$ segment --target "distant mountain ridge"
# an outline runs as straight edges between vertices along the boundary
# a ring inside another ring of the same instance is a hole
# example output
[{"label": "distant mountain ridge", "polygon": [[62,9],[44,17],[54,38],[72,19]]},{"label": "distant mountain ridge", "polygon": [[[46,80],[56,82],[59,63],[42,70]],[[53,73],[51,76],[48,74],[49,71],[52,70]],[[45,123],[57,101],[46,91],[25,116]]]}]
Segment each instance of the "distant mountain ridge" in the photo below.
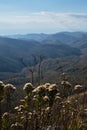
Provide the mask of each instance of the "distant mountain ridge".
[{"label": "distant mountain ridge", "polygon": [[[12,72],[20,71],[22,68],[31,64],[32,56],[32,54],[36,55],[40,55],[41,54],[45,56],[47,57],[45,58],[60,58],[70,56],[80,56],[83,52],[86,54],[84,54],[86,57],[87,43],[87,33],[85,32],[59,32],[61,33],[51,34],[36,34],[18,35],[6,37],[0,37],[0,72],[2,71],[7,72],[11,71]],[[82,52],[82,49],[84,49],[85,47],[85,51]]]},{"label": "distant mountain ridge", "polygon": [[[64,72],[68,73],[71,78],[71,80],[76,81],[76,83],[83,83],[84,85],[84,80],[87,85],[87,80],[86,82],[87,76],[87,33],[85,32],[59,32],[61,33],[51,34],[37,34],[19,35],[4,37],[0,37],[0,80],[5,80],[3,81],[13,83],[17,85],[19,84],[23,84],[28,81],[31,81],[31,74],[29,70],[30,67],[32,67],[32,54],[37,55],[37,56],[41,54],[45,56],[46,59],[43,61],[42,65],[44,72],[43,82],[49,82],[53,81],[57,82],[62,72]],[[38,63],[36,66],[36,70],[35,74],[37,78],[37,73]]]},{"label": "distant mountain ridge", "polygon": [[33,33],[35,34],[31,33],[33,34],[18,35],[10,35],[7,37],[12,38],[21,39],[24,40],[22,39],[27,40],[35,40],[41,42],[39,41],[48,40],[58,40],[63,43],[70,44],[71,44],[81,38],[87,37],[87,32],[58,32],[60,33],[49,34],[39,33],[41,34]]},{"label": "distant mountain ridge", "polygon": [[38,41],[33,40],[29,40],[15,39],[10,38],[0,37],[0,72],[2,71],[7,72],[11,71],[12,72],[20,71],[22,68],[31,64],[32,56],[32,54],[37,55],[41,55],[41,54],[45,56],[47,58],[55,58],[60,57],[60,58],[64,57],[69,56],[81,55],[81,53],[80,49],[73,47],[70,46],[63,43],[58,40],[55,39],[55,41],[53,40],[46,40],[42,41],[42,43]]}]

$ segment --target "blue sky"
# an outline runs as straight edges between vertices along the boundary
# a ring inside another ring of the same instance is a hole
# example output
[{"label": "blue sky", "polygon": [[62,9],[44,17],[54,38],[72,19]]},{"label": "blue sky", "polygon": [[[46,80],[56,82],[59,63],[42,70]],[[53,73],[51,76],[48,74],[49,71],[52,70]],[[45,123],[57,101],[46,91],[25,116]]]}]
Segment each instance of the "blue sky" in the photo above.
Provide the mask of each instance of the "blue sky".
[{"label": "blue sky", "polygon": [[0,0],[0,34],[6,34],[6,35],[10,34],[37,33],[53,33],[63,31],[87,31],[87,0]]}]

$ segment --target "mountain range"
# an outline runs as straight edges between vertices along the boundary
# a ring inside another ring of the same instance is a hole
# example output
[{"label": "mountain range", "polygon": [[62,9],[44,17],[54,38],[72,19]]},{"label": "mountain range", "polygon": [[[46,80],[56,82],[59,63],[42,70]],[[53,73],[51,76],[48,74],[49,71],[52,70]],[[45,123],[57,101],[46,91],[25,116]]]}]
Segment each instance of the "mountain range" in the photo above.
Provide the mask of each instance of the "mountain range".
[{"label": "mountain range", "polygon": [[77,40],[81,39],[79,38],[83,38],[87,37],[87,32],[58,32],[60,33],[50,34],[43,34],[45,33],[36,34],[38,33],[34,34],[36,33],[32,34],[28,34],[22,35],[24,34],[20,35],[19,34],[17,35],[10,35],[7,37],[11,38],[20,39],[24,40],[22,39],[26,40],[30,40],[41,41],[46,40],[44,41],[49,40],[58,40],[63,43],[66,44],[64,43],[69,44],[70,44]]},{"label": "mountain range", "polygon": [[[32,55],[38,56],[41,55],[45,56],[45,58],[43,62],[43,67],[47,75],[48,72],[49,76],[46,75],[43,81],[50,81],[57,79],[51,77],[57,77],[59,72],[60,74],[62,71],[66,71],[70,74],[71,72],[73,75],[73,72],[78,75],[78,73],[80,74],[84,72],[85,70],[85,76],[87,71],[86,72],[87,62],[86,60],[87,56],[87,33],[85,32],[59,32],[61,33],[51,34],[35,34],[17,35],[13,35],[0,37],[0,79],[5,81],[8,82],[9,78],[11,82],[14,82],[16,78],[17,80],[22,78],[22,82],[24,78],[24,81],[26,81],[28,76],[29,77],[30,77],[28,68],[32,66]],[[37,65],[35,66],[38,66],[38,62]],[[80,71],[81,69],[81,73]]]}]

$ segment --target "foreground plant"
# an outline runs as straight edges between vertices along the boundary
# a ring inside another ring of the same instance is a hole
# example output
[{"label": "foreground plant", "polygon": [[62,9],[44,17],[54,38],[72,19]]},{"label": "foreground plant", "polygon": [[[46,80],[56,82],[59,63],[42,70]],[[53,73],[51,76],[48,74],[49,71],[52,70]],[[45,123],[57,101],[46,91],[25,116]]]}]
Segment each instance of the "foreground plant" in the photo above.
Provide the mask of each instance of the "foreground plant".
[{"label": "foreground plant", "polygon": [[4,95],[4,88],[5,86],[3,82],[1,80],[0,83],[0,130],[1,130],[2,124],[2,120],[1,122],[2,118],[1,119],[2,115],[1,104],[2,103]]},{"label": "foreground plant", "polygon": [[6,84],[4,88],[4,92],[6,97],[7,105],[7,111],[9,112],[11,108],[11,98],[13,94],[16,89],[12,84]]},{"label": "foreground plant", "polygon": [[8,112],[5,112],[2,117],[2,130],[9,130],[10,128],[10,116]]},{"label": "foreground plant", "polygon": [[[82,86],[78,85],[77,85],[74,87],[73,88],[69,81],[62,81],[61,84],[61,89],[57,84],[53,84],[47,83],[40,85],[34,88],[32,84],[30,83],[26,83],[23,88],[24,91],[26,95],[24,98],[20,100],[19,104],[15,107],[13,113],[10,108],[6,110],[10,110],[9,112],[5,112],[2,117],[2,127],[1,125],[2,130],[46,130],[52,129],[53,130],[86,130],[87,128],[87,104],[86,102],[82,102],[83,97],[80,96],[77,91],[83,88]],[[3,86],[3,85],[2,81],[1,84],[2,86],[0,91],[2,92],[1,101],[2,101],[4,96],[7,97],[10,107],[11,105],[11,98],[14,93],[15,89],[15,87],[14,86],[10,84],[6,85]],[[85,94],[85,100],[87,97],[86,92]],[[75,92],[75,95],[70,95],[74,93],[72,92]],[[83,108],[83,103],[85,103],[84,106]],[[10,95],[10,99],[9,97]]]}]

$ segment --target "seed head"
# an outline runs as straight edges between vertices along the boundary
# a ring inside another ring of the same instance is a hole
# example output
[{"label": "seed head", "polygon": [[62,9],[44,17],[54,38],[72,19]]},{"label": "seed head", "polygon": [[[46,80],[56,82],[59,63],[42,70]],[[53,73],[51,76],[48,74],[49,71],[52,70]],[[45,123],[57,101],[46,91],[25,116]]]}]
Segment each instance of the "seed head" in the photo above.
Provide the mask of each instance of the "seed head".
[{"label": "seed head", "polygon": [[56,95],[54,101],[56,101],[60,102],[62,99],[60,96]]},{"label": "seed head", "polygon": [[49,83],[45,83],[44,87],[47,89],[48,89],[51,84]]},{"label": "seed head", "polygon": [[67,81],[62,81],[61,84],[62,85],[65,87],[71,87],[72,85]]},{"label": "seed head", "polygon": [[4,84],[1,80],[0,83],[0,93],[4,91],[5,84],[4,86]]},{"label": "seed head", "polygon": [[43,99],[46,103],[47,102],[50,100],[48,96],[44,96]]},{"label": "seed head", "polygon": [[75,85],[74,90],[79,90],[84,87],[81,85]]},{"label": "seed head", "polygon": [[12,84],[6,84],[4,88],[6,94],[8,94],[9,92],[9,94],[14,92],[16,89]]},{"label": "seed head", "polygon": [[2,117],[2,119],[8,119],[9,117],[9,113],[7,112],[5,112]]},{"label": "seed head", "polygon": [[23,126],[19,123],[17,121],[16,123],[11,125],[11,128],[14,130],[18,129],[22,129]]},{"label": "seed head", "polygon": [[49,87],[49,91],[57,90],[57,85],[55,84],[51,84]]},{"label": "seed head", "polygon": [[46,88],[45,90],[44,85],[41,85],[39,86],[32,91],[33,93],[37,95],[38,94],[40,96],[45,96]]},{"label": "seed head", "polygon": [[4,88],[5,86],[1,80],[0,83],[0,104],[3,99],[4,93]]},{"label": "seed head", "polygon": [[26,83],[23,88],[23,89],[26,93],[27,94],[31,93],[33,89],[33,85],[30,83]]},{"label": "seed head", "polygon": [[13,109],[17,110],[19,109],[19,108],[18,106]]},{"label": "seed head", "polygon": [[46,113],[49,113],[51,109],[50,107],[47,107],[45,110]]}]

